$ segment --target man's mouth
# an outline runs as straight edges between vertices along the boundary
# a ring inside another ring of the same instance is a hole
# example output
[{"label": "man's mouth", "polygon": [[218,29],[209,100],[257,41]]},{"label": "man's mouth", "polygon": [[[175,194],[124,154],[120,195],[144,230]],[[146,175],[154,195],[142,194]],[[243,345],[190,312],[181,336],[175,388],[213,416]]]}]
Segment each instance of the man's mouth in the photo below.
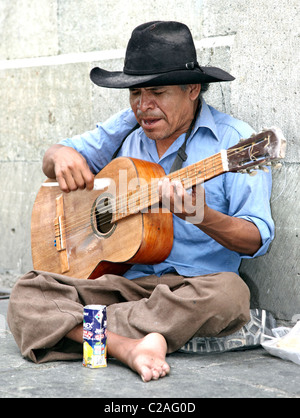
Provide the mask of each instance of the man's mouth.
[{"label": "man's mouth", "polygon": [[147,129],[152,128],[162,119],[156,118],[148,118],[146,119],[142,119],[141,121],[142,127],[145,127]]}]

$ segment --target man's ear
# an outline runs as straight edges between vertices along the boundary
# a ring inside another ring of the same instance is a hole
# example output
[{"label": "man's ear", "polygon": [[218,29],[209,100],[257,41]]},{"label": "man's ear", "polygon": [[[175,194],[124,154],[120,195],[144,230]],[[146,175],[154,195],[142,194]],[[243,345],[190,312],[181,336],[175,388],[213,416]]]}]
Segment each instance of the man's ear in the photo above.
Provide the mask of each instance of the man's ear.
[{"label": "man's ear", "polygon": [[199,96],[201,89],[201,84],[189,84],[190,93],[190,97],[192,101],[196,100]]}]

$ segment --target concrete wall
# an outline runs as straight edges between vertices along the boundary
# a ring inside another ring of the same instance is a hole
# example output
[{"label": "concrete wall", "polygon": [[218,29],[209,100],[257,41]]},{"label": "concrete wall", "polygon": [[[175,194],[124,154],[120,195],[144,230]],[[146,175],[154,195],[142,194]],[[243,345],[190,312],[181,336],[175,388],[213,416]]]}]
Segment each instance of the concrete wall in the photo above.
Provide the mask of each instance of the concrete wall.
[{"label": "concrete wall", "polygon": [[257,130],[266,126],[277,125],[281,127],[288,141],[288,150],[283,168],[274,174],[272,208],[277,228],[276,237],[268,254],[254,261],[243,262],[241,273],[252,290],[252,304],[270,310],[280,319],[290,320],[300,312],[299,217],[299,172],[300,148],[298,116],[300,112],[299,100],[300,40],[300,8],[298,0],[237,0],[233,1],[217,0],[128,0],[1,0],[0,5],[0,184],[1,206],[0,231],[0,286],[12,286],[18,276],[32,268],[30,249],[30,220],[33,201],[44,176],[41,171],[42,156],[48,147],[62,138],[94,128],[96,122],[106,119],[114,112],[128,105],[128,92],[98,88],[89,81],[89,70],[96,65],[117,70],[122,69],[124,53],[131,31],[139,24],[151,20],[180,20],[190,27],[197,45],[199,63],[219,66],[236,76],[235,82],[212,85],[206,99],[216,107],[250,123]]}]

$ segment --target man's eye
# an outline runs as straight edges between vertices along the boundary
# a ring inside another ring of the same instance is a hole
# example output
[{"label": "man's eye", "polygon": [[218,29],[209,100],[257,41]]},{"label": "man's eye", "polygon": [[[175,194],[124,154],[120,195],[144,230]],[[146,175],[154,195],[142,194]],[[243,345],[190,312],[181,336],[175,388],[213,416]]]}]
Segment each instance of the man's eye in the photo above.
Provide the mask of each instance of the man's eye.
[{"label": "man's eye", "polygon": [[139,93],[139,91],[137,90],[130,90],[130,94],[134,96],[138,95]]}]

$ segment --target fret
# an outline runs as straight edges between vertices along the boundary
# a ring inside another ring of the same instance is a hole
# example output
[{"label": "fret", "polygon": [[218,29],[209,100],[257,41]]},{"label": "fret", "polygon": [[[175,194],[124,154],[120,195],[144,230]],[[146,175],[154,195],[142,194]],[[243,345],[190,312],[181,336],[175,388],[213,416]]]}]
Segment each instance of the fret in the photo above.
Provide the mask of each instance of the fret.
[{"label": "fret", "polygon": [[203,166],[204,180],[206,180],[206,163],[205,165],[206,160],[203,160]]},{"label": "fret", "polygon": [[216,174],[216,168],[214,163],[213,167],[214,175]]},{"label": "fret", "polygon": [[196,163],[193,167],[194,175],[195,178],[197,178],[199,171],[198,169],[197,171],[197,166]]}]

